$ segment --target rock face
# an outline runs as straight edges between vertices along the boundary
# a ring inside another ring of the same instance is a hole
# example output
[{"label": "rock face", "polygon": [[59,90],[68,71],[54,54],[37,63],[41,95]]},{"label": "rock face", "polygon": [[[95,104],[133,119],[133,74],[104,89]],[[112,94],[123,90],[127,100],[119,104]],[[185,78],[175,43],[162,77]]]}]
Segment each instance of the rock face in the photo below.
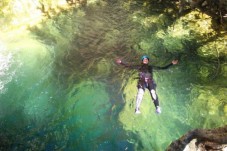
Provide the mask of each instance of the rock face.
[{"label": "rock face", "polygon": [[216,150],[221,151],[225,151],[227,148],[227,124],[226,126],[218,128],[212,129],[197,129],[190,131],[177,140],[173,142],[172,142],[166,150],[167,151],[210,151]]}]

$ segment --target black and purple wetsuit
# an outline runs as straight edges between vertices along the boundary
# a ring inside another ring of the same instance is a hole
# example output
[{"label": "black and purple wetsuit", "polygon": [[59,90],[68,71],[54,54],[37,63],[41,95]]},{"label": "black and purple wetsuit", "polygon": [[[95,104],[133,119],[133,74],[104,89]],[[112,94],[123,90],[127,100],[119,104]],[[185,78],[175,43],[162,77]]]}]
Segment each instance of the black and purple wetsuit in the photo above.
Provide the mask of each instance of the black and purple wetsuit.
[{"label": "black and purple wetsuit", "polygon": [[120,64],[128,68],[138,70],[139,72],[139,78],[137,86],[138,87],[138,91],[136,105],[136,110],[139,109],[140,104],[142,100],[143,95],[146,88],[148,89],[151,95],[153,101],[156,108],[159,106],[159,102],[158,98],[156,94],[156,84],[154,80],[153,79],[153,69],[155,70],[159,70],[166,69],[173,65],[172,63],[171,63],[166,66],[162,67],[158,67],[146,64],[136,65],[131,65],[121,62]]}]

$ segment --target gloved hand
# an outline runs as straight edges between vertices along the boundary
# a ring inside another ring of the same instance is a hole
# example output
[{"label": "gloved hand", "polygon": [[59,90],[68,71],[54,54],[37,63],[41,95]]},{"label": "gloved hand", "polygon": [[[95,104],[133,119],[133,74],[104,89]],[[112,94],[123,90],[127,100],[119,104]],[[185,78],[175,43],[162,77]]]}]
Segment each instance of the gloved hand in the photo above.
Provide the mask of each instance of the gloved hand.
[{"label": "gloved hand", "polygon": [[158,106],[157,105],[156,112],[158,114],[162,113],[161,112],[161,108]]}]

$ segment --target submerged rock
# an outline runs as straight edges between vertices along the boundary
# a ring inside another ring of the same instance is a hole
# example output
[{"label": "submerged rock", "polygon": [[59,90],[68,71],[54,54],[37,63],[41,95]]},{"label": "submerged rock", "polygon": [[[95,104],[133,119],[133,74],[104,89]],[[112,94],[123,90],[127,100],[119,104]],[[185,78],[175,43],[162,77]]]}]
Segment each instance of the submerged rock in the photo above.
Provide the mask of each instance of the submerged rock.
[{"label": "submerged rock", "polygon": [[227,126],[223,126],[223,127],[212,129],[197,129],[190,131],[177,140],[171,143],[167,149],[166,151],[191,151],[191,150],[195,151],[199,151],[214,150],[225,151],[227,148]]}]

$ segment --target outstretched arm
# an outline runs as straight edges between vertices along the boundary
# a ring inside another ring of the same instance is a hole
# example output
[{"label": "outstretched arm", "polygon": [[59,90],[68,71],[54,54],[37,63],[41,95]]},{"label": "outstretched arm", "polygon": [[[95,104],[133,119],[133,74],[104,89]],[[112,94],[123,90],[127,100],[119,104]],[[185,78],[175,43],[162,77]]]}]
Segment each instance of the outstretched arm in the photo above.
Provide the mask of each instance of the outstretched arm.
[{"label": "outstretched arm", "polygon": [[132,65],[124,62],[120,59],[116,59],[116,63],[124,66],[125,67],[132,69],[139,69],[139,66],[137,65]]},{"label": "outstretched arm", "polygon": [[173,65],[174,65],[178,64],[178,60],[173,60],[171,63],[163,67],[158,67],[154,66],[154,69],[166,69]]}]

